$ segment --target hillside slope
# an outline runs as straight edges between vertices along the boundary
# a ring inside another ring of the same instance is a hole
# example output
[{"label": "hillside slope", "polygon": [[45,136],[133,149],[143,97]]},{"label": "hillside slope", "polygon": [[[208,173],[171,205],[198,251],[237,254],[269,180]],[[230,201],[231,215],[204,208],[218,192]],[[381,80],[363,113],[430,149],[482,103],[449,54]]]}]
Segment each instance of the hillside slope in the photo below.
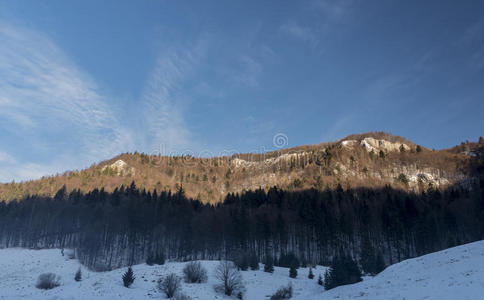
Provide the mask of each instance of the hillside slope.
[{"label": "hillside slope", "polygon": [[443,187],[455,184],[467,185],[470,179],[469,164],[471,158],[468,152],[442,150],[436,151],[425,148],[403,138],[384,133],[378,132],[349,136],[337,142],[305,146],[264,153],[234,154],[227,156],[208,158],[197,158],[190,156],[171,157],[136,153],[120,155],[110,160],[99,163],[85,170],[70,172],[27,182],[0,184],[0,200],[12,200],[35,194],[54,196],[59,189],[66,185],[67,192],[78,189],[84,192],[103,188],[109,192],[123,185],[128,186],[134,181],[137,186],[151,191],[176,190],[182,186],[189,197],[212,203],[221,201],[228,193],[261,188],[266,189],[275,186],[286,190],[335,188],[339,184],[344,188],[390,186],[407,190],[421,191],[431,187]]},{"label": "hillside slope", "polygon": [[324,293],[324,299],[400,299],[482,299],[484,288],[484,241],[480,241],[437,252],[416,258],[406,260],[391,266],[375,277],[357,284],[339,287]]},{"label": "hillside slope", "polygon": [[[375,277],[368,277],[361,283],[339,287],[326,292],[316,282],[316,278],[310,281],[307,277],[308,270],[301,268],[297,279],[288,278],[288,269],[277,267],[273,275],[259,271],[250,271],[242,272],[246,290],[246,299],[257,300],[265,299],[281,286],[291,282],[294,289],[294,300],[331,299],[476,299],[480,299],[484,288],[484,241],[479,241],[401,262],[390,267]],[[75,282],[73,278],[76,271],[80,266],[77,260],[70,260],[65,256],[61,256],[60,250],[1,249],[0,254],[0,261],[3,271],[0,275],[0,299],[163,299],[162,295],[155,289],[155,282],[161,277],[173,272],[181,276],[184,263],[171,262],[161,266],[137,265],[133,267],[137,279],[131,288],[127,289],[122,286],[121,276],[126,269],[119,269],[108,272],[93,272],[83,269],[83,281]],[[222,295],[214,293],[213,285],[217,283],[213,275],[213,271],[218,262],[214,261],[204,261],[203,265],[208,269],[209,281],[203,284],[182,284],[182,291],[194,299],[224,299]],[[38,275],[45,272],[54,272],[62,277],[62,286],[48,291],[36,289],[34,285]],[[325,268],[318,266],[314,271],[315,275],[324,274]]]}]

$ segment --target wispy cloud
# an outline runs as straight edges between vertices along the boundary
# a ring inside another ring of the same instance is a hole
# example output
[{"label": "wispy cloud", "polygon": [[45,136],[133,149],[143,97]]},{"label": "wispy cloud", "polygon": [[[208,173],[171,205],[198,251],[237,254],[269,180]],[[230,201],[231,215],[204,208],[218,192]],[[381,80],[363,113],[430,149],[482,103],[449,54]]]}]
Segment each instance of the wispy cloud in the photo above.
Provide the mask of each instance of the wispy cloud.
[{"label": "wispy cloud", "polygon": [[[115,154],[132,142],[130,134],[120,124],[114,111],[106,102],[92,78],[77,67],[49,37],[36,31],[12,26],[2,23],[0,27],[0,106],[0,124],[4,133],[14,137],[19,142],[14,146],[21,149],[14,149],[10,146],[9,152],[26,152],[34,156],[44,151],[51,156],[51,161],[46,161],[46,165],[53,166],[60,157],[71,158],[62,164],[64,168],[80,167]],[[8,169],[27,170],[1,174],[0,181],[28,179],[51,173],[53,168],[24,161],[20,163],[13,158]],[[4,160],[0,166],[6,166]],[[66,146],[65,140],[69,141]]]},{"label": "wispy cloud", "polygon": [[312,8],[313,8],[322,13],[327,22],[330,21],[335,21],[340,19],[345,16],[350,6],[353,1],[349,0],[329,1],[331,0],[317,0],[313,2]]},{"label": "wispy cloud", "polygon": [[188,46],[182,46],[172,47],[160,53],[154,68],[149,78],[141,98],[141,115],[143,115],[142,129],[146,132],[143,143],[146,150],[152,153],[162,152],[162,154],[181,153],[188,150],[195,151],[195,143],[186,123],[183,113],[186,105],[192,99],[186,99],[187,95],[181,87],[185,83],[191,78],[205,51],[206,46],[205,40],[202,36],[195,44]]},{"label": "wispy cloud", "polygon": [[317,38],[315,33],[309,27],[305,27],[300,25],[293,21],[289,21],[289,22],[284,24],[280,27],[280,31],[292,37],[300,40],[306,42],[315,43],[317,42]]},{"label": "wispy cloud", "polygon": [[[319,46],[325,35],[331,32],[335,25],[341,22],[345,19],[351,9],[352,0],[331,1],[325,0],[315,0],[303,8],[305,19],[293,19],[289,20],[280,26],[279,31],[284,34],[293,38],[310,44],[313,46]],[[313,22],[308,22],[307,18],[312,15],[315,19]],[[312,24],[309,26],[305,25],[307,24]]]}]

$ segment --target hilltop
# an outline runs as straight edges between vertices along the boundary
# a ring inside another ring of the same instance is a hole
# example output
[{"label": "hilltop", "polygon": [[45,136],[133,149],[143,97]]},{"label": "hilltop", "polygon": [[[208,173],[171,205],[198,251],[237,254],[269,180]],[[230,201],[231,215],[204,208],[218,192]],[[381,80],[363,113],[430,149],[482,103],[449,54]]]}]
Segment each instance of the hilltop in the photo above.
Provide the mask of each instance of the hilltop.
[{"label": "hilltop", "polygon": [[335,188],[339,185],[345,188],[365,187],[376,188],[388,185],[392,187],[412,191],[421,191],[430,188],[442,188],[455,184],[468,185],[472,177],[471,165],[472,151],[484,142],[462,144],[451,149],[433,150],[416,144],[402,137],[380,132],[349,135],[338,141],[285,149],[264,153],[251,153],[209,158],[198,158],[190,156],[171,156],[149,155],[141,153],[125,153],[81,171],[71,171],[27,182],[0,184],[0,199],[8,201],[35,194],[52,196],[65,185],[67,192],[78,189],[83,193],[96,189],[103,189],[110,192],[123,185],[127,186],[134,182],[139,188],[151,191],[176,190],[182,186],[187,196],[206,202],[215,203],[221,201],[229,193],[234,193],[261,188],[266,190],[274,186],[287,190],[318,189]]}]

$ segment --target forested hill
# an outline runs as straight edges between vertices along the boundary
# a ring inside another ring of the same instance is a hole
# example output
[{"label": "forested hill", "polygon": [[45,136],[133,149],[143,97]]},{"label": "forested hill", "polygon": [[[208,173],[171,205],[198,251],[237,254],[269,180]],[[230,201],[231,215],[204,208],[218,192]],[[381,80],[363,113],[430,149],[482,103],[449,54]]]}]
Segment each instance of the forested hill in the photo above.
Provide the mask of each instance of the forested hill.
[{"label": "forested hill", "polygon": [[84,194],[78,190],[67,193],[65,189],[59,190],[54,197],[30,196],[18,201],[0,202],[0,247],[55,248],[74,248],[81,262],[96,270],[106,270],[121,266],[143,262],[149,257],[166,257],[180,260],[234,258],[249,254],[261,261],[274,257],[277,264],[284,265],[295,257],[301,262],[328,263],[335,254],[345,252],[358,259],[364,270],[371,273],[378,272],[383,267],[382,260],[387,264],[475,240],[484,239],[484,179],[466,187],[455,185],[443,190],[432,188],[416,193],[388,187],[374,189],[364,188],[346,189],[339,185],[335,189],[286,191],[274,187],[266,191],[260,189],[226,196],[223,203],[214,205],[187,198],[182,188],[175,192],[165,191],[158,193],[138,189],[135,184],[117,189],[111,193],[97,189]]},{"label": "forested hill", "polygon": [[381,132],[375,132],[348,136],[336,142],[285,149],[266,153],[244,154],[230,153],[226,156],[209,158],[197,158],[190,156],[174,156],[148,155],[140,153],[127,153],[95,165],[85,170],[68,172],[27,182],[0,184],[0,200],[21,199],[30,195],[40,195],[53,197],[58,190],[65,186],[67,192],[78,190],[85,193],[98,189],[103,189],[108,192],[128,186],[134,181],[139,189],[157,193],[178,190],[182,185],[187,196],[205,203],[218,203],[224,200],[227,194],[262,188],[267,192],[269,188],[275,186],[288,191],[301,191],[313,188],[318,190],[335,189],[340,184],[344,189],[367,188],[382,188],[388,185],[395,189],[418,193],[433,188],[443,189],[457,184],[468,188],[476,178],[472,164],[475,153],[484,147],[484,138],[475,143],[467,142],[448,150],[435,151],[416,144],[404,138]]}]

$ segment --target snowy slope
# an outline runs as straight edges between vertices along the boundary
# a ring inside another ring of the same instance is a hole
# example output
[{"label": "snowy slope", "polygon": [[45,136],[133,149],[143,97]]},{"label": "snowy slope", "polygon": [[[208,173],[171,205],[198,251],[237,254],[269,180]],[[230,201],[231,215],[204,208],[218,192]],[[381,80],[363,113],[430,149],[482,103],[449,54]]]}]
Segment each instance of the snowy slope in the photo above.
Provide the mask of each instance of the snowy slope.
[{"label": "snowy slope", "polygon": [[[308,269],[298,269],[299,277],[291,280],[288,276],[288,269],[276,267],[273,275],[259,271],[242,272],[247,291],[245,299],[253,300],[266,299],[281,286],[292,282],[294,290],[294,299],[423,299],[481,299],[484,294],[484,240],[409,260],[393,265],[377,276],[360,283],[341,287],[325,292],[316,282],[317,276],[324,273],[325,268],[318,266],[314,271],[315,279],[311,280],[307,279]],[[137,265],[133,267],[136,277],[135,283],[128,289],[122,286],[121,276],[125,269],[96,273],[83,269],[83,282],[75,282],[73,277],[80,264],[75,260],[70,260],[60,254],[60,250],[1,249],[0,254],[0,299],[164,299],[163,295],[155,289],[156,281],[161,276],[174,272],[181,276],[184,263],[167,263],[162,266]],[[183,292],[195,299],[229,299],[214,292],[213,286],[216,282],[213,271],[218,262],[204,260],[203,265],[208,269],[209,281],[204,284],[183,284]],[[45,272],[54,272],[62,277],[62,286],[45,292],[34,287],[38,275]]]},{"label": "snowy slope", "polygon": [[404,261],[391,266],[375,277],[357,284],[339,287],[324,293],[323,299],[405,299],[447,299],[451,300],[458,299],[484,299],[484,241],[479,241]]}]

